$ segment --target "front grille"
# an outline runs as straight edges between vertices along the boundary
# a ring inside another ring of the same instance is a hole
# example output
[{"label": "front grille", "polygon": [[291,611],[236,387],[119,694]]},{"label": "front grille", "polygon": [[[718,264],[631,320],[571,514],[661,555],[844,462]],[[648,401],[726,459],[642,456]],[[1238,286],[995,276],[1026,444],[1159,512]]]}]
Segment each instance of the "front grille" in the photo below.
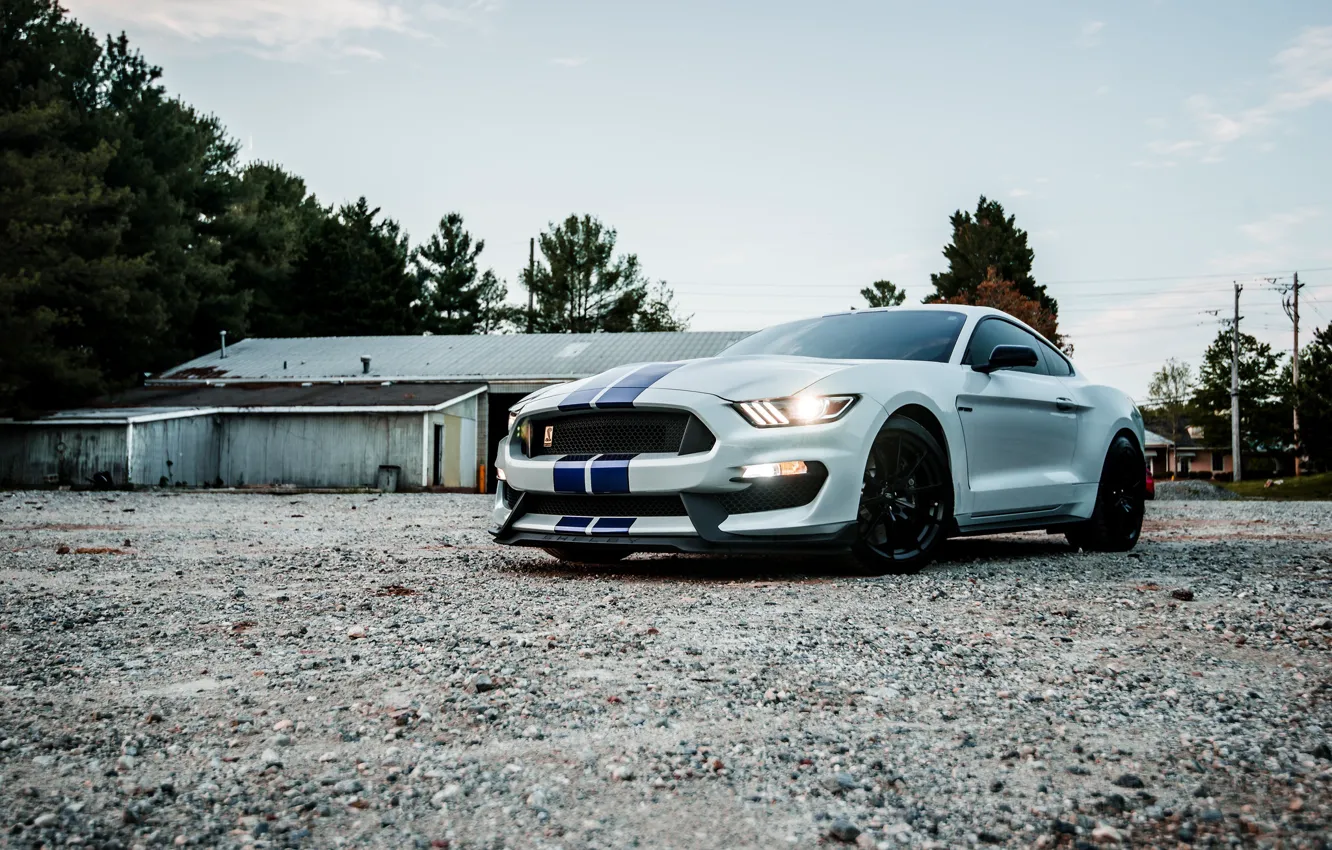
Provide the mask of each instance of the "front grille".
[{"label": "front grille", "polygon": [[743,514],[800,507],[810,503],[817,496],[827,477],[827,470],[821,464],[811,463],[806,474],[780,477],[758,481],[744,490],[720,495],[719,501],[728,514]]},{"label": "front grille", "polygon": [[602,496],[550,494],[528,493],[523,506],[525,513],[562,516],[607,517],[666,517],[685,516],[686,512],[680,497],[673,495],[608,495]]},{"label": "front grille", "polygon": [[[530,456],[615,453],[637,454],[644,453],[678,453],[692,418],[688,413],[644,411],[640,412],[598,412],[532,420],[530,424]],[[550,446],[545,445],[545,430],[552,427]]]}]

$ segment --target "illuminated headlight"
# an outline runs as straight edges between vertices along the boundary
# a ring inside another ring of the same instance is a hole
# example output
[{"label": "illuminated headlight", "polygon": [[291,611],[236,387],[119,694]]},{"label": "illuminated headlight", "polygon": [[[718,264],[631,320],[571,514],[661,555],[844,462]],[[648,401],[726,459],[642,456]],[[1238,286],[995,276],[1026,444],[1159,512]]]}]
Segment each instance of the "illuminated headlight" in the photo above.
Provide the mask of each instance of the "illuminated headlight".
[{"label": "illuminated headlight", "polygon": [[508,429],[511,433],[519,415],[519,409],[515,408],[511,408],[508,412]]},{"label": "illuminated headlight", "polygon": [[806,463],[802,461],[789,461],[785,462],[757,464],[742,467],[741,478],[746,479],[752,479],[771,478],[783,476],[804,474],[808,471]]},{"label": "illuminated headlight", "polygon": [[499,481],[507,481],[507,477],[504,469],[497,467],[496,470],[496,476]]},{"label": "illuminated headlight", "polygon": [[822,396],[813,395],[742,402],[733,405],[753,426],[761,428],[819,424],[836,421],[849,410],[858,397],[853,395],[839,396]]}]

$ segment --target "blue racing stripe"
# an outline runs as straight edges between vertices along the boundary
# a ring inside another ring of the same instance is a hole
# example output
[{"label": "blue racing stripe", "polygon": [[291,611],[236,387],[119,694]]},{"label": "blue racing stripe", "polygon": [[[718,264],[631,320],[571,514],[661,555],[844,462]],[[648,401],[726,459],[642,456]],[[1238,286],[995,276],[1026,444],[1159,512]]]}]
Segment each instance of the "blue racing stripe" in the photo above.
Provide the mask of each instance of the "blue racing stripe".
[{"label": "blue racing stripe", "polygon": [[656,363],[642,367],[616,383],[601,395],[596,404],[596,408],[630,408],[638,397],[649,387],[662,378],[679,368],[682,363]]},{"label": "blue racing stripe", "polygon": [[593,521],[593,517],[570,517],[566,516],[561,518],[557,523],[555,527],[555,532],[585,533],[588,527]]},{"label": "blue racing stripe", "polygon": [[594,456],[585,454],[566,456],[556,461],[553,473],[553,488],[556,493],[586,493],[586,463]]},{"label": "blue racing stripe", "polygon": [[590,532],[594,535],[619,535],[628,533],[636,518],[602,518],[597,520]]},{"label": "blue racing stripe", "polygon": [[592,408],[592,401],[605,389],[604,385],[581,388],[570,393],[562,400],[558,406],[561,411],[588,409]]},{"label": "blue racing stripe", "polygon": [[591,464],[591,493],[603,494],[629,493],[629,463],[636,454],[605,454],[595,458]]}]

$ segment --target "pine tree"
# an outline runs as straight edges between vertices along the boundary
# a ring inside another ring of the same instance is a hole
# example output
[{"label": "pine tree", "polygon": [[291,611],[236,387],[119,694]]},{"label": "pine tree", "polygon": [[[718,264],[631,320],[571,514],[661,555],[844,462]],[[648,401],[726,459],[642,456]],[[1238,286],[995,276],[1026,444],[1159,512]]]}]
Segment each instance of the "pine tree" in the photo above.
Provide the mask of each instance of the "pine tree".
[{"label": "pine tree", "polygon": [[681,329],[688,321],[673,314],[672,294],[662,281],[652,293],[635,254],[615,254],[617,233],[591,215],[571,215],[558,225],[554,224],[537,240],[544,260],[537,265],[533,288],[537,307],[533,330],[539,332],[620,332],[644,329]]},{"label": "pine tree", "polygon": [[958,210],[950,218],[953,230],[952,240],[942,251],[950,266],[947,271],[930,276],[936,291],[926,301],[943,301],[975,292],[986,279],[990,268],[996,269],[998,278],[1012,283],[1023,297],[1038,301],[1043,308],[1057,315],[1057,302],[1047,294],[1045,286],[1037,285],[1032,275],[1034,253],[1029,246],[1027,233],[1015,225],[1015,216],[1006,216],[1002,205],[981,195],[974,214]]},{"label": "pine tree", "polygon": [[426,244],[417,249],[413,257],[414,269],[426,299],[426,330],[438,334],[469,334],[474,332],[481,318],[481,283],[478,279],[477,259],[484,249],[484,240],[474,240],[466,230],[461,213],[451,212],[441,219],[437,229]]},{"label": "pine tree", "polygon": [[869,287],[861,289],[860,293],[866,301],[868,307],[873,308],[894,307],[899,306],[905,301],[906,293],[888,280],[877,280]]}]

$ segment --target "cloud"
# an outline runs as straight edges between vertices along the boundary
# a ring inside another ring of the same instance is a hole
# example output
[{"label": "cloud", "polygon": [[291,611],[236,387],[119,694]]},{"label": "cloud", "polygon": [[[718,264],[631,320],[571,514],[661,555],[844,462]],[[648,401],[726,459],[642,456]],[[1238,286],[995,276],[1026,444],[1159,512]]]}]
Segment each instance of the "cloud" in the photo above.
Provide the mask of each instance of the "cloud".
[{"label": "cloud", "polygon": [[1031,195],[1031,191],[1024,188],[1014,188],[1009,191],[1009,196],[1015,198],[1025,197]]},{"label": "cloud", "polygon": [[1154,141],[1148,145],[1149,152],[1160,154],[1163,146],[1175,153],[1190,155],[1203,163],[1220,162],[1226,147],[1240,140],[1254,135],[1288,115],[1322,103],[1332,103],[1332,26],[1307,27],[1271,60],[1274,69],[1269,82],[1267,96],[1257,105],[1226,111],[1205,95],[1195,95],[1185,100],[1185,112],[1195,129],[1195,137],[1175,142]]},{"label": "cloud", "polygon": [[153,30],[191,42],[217,42],[277,59],[298,60],[317,55],[349,56],[367,59],[383,58],[379,52],[356,43],[357,39],[376,34],[421,35],[420,22],[435,19],[469,24],[496,7],[496,0],[472,0],[450,4],[392,0],[181,0],[67,0],[67,4],[75,14]]},{"label": "cloud", "polygon": [[1097,46],[1100,40],[1100,33],[1105,28],[1105,23],[1101,21],[1092,20],[1084,23],[1080,29],[1080,33],[1075,43],[1078,47],[1089,48]]},{"label": "cloud", "polygon": [[572,68],[584,65],[588,60],[584,57],[559,57],[551,60],[552,64],[564,67]]},{"label": "cloud", "polygon": [[1283,244],[1287,241],[1291,233],[1305,223],[1320,216],[1321,212],[1318,208],[1305,206],[1288,212],[1274,213],[1261,220],[1241,225],[1238,229],[1251,239],[1265,245]]}]

